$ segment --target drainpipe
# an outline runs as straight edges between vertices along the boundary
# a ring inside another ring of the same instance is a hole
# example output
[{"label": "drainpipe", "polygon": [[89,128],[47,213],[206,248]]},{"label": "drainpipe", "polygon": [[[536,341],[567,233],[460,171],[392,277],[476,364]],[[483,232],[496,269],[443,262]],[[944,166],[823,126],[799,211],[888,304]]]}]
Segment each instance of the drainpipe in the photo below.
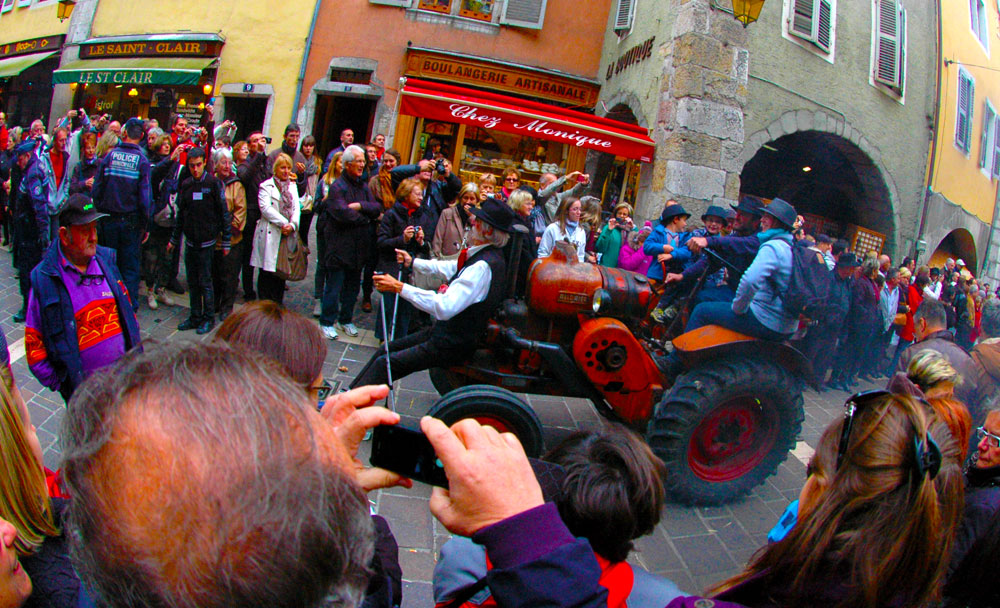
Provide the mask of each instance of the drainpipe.
[{"label": "drainpipe", "polygon": [[321,8],[322,0],[316,0],[314,10],[308,35],[305,44],[302,63],[296,85],[296,90],[292,112],[291,123],[297,123],[299,108],[306,71],[319,13]]},{"label": "drainpipe", "polygon": [[934,114],[932,132],[932,143],[929,163],[928,178],[924,194],[923,206],[917,232],[914,239],[914,259],[919,258],[919,253],[916,249],[916,244],[921,238],[923,234],[927,217],[928,209],[935,173],[937,158],[937,139],[939,131],[940,111],[940,101],[942,94],[943,68],[951,63],[943,60],[941,2],[936,2],[937,12],[938,57],[937,68],[937,101],[934,105]]}]

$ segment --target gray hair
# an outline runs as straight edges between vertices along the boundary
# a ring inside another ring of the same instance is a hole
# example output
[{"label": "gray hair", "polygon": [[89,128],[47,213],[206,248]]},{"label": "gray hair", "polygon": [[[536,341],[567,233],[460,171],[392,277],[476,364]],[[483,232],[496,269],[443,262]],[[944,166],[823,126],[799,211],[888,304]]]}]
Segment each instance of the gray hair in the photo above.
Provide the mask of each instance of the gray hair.
[{"label": "gray hair", "polygon": [[152,348],[141,354],[132,353],[84,382],[69,402],[62,429],[65,480],[72,496],[66,523],[74,563],[84,581],[112,608],[131,606],[210,607],[310,607],[331,604],[354,605],[364,592],[373,551],[373,527],[365,496],[334,459],[329,448],[317,442],[317,417],[300,388],[264,357],[218,344],[185,344]]},{"label": "gray hair", "polygon": [[1000,301],[993,299],[983,305],[981,320],[981,327],[984,334],[990,338],[1000,337]]},{"label": "gray hair", "polygon": [[359,159],[366,159],[366,153],[364,149],[357,145],[349,145],[344,151],[341,157],[341,159],[345,166],[349,163],[353,162]]},{"label": "gray hair", "polygon": [[947,316],[944,304],[937,300],[930,298],[925,298],[914,313],[914,318],[916,322],[923,318],[930,327],[947,328]]},{"label": "gray hair", "polygon": [[231,149],[227,148],[215,148],[212,155],[214,165],[217,166],[222,162],[232,164],[233,160]]},{"label": "gray hair", "polygon": [[157,127],[152,127],[147,131],[146,135],[148,138],[151,134],[154,139],[158,138],[164,134],[164,132],[161,128]]},{"label": "gray hair", "polygon": [[502,249],[509,241],[509,234],[494,227],[476,218],[472,225],[470,232],[470,242],[473,238],[486,244],[490,244]]}]

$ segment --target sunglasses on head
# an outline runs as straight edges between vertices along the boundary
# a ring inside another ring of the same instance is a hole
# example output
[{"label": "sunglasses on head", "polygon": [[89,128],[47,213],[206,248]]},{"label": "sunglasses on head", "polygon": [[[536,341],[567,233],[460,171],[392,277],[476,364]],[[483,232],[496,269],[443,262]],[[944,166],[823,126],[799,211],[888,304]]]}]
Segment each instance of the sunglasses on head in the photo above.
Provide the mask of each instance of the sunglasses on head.
[{"label": "sunglasses on head", "polygon": [[[848,398],[845,405],[844,421],[838,446],[836,465],[836,470],[840,469],[847,451],[855,417],[860,411],[869,407],[891,392],[884,390],[872,390],[857,393]],[[915,436],[913,440],[917,471],[921,477],[930,472],[931,480],[936,476],[942,463],[942,456],[939,446],[928,431],[926,435],[926,440],[921,440],[919,436]]]}]

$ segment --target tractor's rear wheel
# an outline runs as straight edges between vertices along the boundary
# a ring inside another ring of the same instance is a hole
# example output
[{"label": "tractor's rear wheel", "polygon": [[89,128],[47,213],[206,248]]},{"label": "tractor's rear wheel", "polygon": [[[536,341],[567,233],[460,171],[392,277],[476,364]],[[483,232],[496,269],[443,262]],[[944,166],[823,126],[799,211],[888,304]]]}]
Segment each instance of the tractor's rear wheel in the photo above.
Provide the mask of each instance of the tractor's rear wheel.
[{"label": "tractor's rear wheel", "polygon": [[541,422],[533,410],[511,391],[490,385],[470,385],[448,392],[431,407],[426,415],[443,420],[449,426],[463,419],[472,418],[501,432],[510,432],[517,436],[529,458],[540,456],[544,448]]},{"label": "tractor's rear wheel", "polygon": [[432,383],[437,392],[442,396],[463,386],[455,380],[454,375],[445,368],[433,367],[427,370]]},{"label": "tractor's rear wheel", "polygon": [[728,502],[745,495],[776,471],[794,445],[804,418],[801,383],[785,369],[774,364],[746,359],[723,359],[700,366],[681,375],[656,408],[648,429],[649,445],[667,466],[666,482],[668,499],[687,505],[710,505]]}]

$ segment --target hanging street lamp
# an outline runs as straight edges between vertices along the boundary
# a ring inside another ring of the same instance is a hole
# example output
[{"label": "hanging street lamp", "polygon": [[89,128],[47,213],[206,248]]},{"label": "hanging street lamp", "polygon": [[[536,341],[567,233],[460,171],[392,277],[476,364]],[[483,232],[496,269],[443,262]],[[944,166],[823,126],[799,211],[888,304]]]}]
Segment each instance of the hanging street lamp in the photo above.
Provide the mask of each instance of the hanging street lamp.
[{"label": "hanging street lamp", "polygon": [[751,23],[757,21],[764,4],[765,0],[732,0],[733,12],[734,16],[745,28]]},{"label": "hanging street lamp", "polygon": [[57,16],[61,22],[70,17],[75,7],[76,0],[59,0],[57,7]]}]

